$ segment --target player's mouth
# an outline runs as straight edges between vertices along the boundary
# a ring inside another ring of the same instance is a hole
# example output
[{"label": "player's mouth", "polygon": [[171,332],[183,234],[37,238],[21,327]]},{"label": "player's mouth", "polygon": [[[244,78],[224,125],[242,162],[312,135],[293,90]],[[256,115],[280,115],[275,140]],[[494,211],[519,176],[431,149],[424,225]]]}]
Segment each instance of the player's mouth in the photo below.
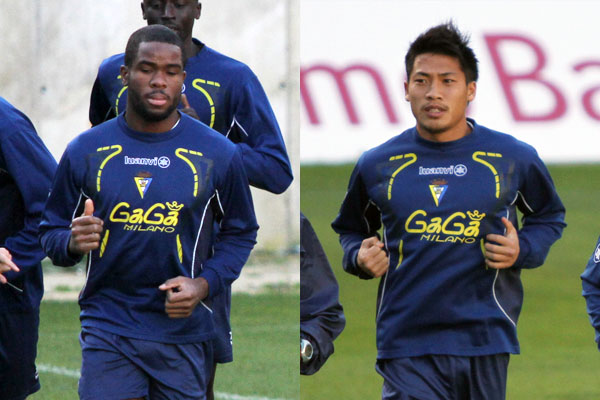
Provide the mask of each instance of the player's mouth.
[{"label": "player's mouth", "polygon": [[158,93],[152,93],[148,95],[147,94],[146,98],[149,104],[153,106],[160,107],[164,106],[168,101],[168,97],[164,94]]},{"label": "player's mouth", "polygon": [[426,105],[423,109],[426,113],[428,117],[432,118],[436,118],[442,116],[447,110],[448,112],[448,108],[442,105],[434,104],[428,104],[430,105]]},{"label": "player's mouth", "polygon": [[180,30],[178,26],[169,24],[165,24],[163,25],[172,30],[179,35],[180,34]]}]

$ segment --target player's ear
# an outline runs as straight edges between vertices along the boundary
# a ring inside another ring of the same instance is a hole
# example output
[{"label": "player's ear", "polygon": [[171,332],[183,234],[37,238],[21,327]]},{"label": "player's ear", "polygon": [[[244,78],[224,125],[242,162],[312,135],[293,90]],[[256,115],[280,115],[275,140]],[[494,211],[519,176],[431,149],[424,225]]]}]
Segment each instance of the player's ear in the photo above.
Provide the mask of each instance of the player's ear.
[{"label": "player's ear", "polygon": [[195,15],[195,19],[199,19],[201,15],[201,12],[202,6],[201,2],[198,2]]},{"label": "player's ear", "polygon": [[123,86],[128,86],[128,76],[129,70],[125,65],[121,65],[120,70],[120,74]]},{"label": "player's ear", "polygon": [[145,8],[144,2],[142,1],[140,5],[141,5],[142,13],[144,21],[145,20],[147,20]]},{"label": "player's ear", "polygon": [[467,99],[469,103],[473,101],[475,97],[476,93],[476,82],[474,81],[472,81],[467,84]]},{"label": "player's ear", "polygon": [[409,101],[408,87],[408,83],[406,80],[404,83],[405,96],[405,100],[408,101]]}]

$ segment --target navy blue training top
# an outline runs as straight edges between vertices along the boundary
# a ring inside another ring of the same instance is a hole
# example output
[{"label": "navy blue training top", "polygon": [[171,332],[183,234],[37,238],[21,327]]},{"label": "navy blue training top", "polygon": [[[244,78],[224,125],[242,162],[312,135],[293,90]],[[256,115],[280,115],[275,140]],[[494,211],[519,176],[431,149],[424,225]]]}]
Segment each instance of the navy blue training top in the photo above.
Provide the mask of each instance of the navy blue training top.
[{"label": "navy blue training top", "polygon": [[[194,39],[195,43],[203,48],[195,55],[187,60],[185,68],[187,74],[182,91],[186,95],[191,107],[196,111],[201,121],[225,136],[240,147],[244,165],[251,185],[277,194],[282,193],[291,183],[293,178],[290,163],[280,129],[267,97],[258,79],[248,66],[216,51]],[[104,60],[101,65],[92,91],[89,114],[92,125],[97,125],[117,115],[125,110],[127,94],[127,87],[123,87],[120,77],[120,68],[124,63],[124,54],[118,54]]]},{"label": "navy blue training top", "polygon": [[[431,142],[421,138],[414,127],[362,155],[351,176],[347,194],[332,226],[339,235],[344,251],[344,270],[363,278],[370,277],[356,265],[357,253],[363,239],[375,235],[383,225],[383,238],[390,262],[389,270],[380,281],[377,305],[377,337],[378,359],[438,354],[471,356],[519,352],[516,326],[523,298],[520,276],[521,268],[533,268],[542,264],[552,243],[562,235],[565,211],[546,168],[533,148],[511,136],[488,129],[469,120],[473,131],[459,140],[443,143]],[[501,217],[507,217],[518,230],[520,254],[514,266],[503,270],[487,269],[482,252],[482,242],[488,233],[504,234]],[[523,213],[522,227],[518,227],[517,208]]]},{"label": "navy blue training top", "polygon": [[[87,266],[87,280],[79,298],[82,328],[92,326],[124,336],[170,343],[197,342],[210,339],[213,335],[210,301],[200,303],[189,318],[169,319],[164,309],[165,293],[158,290],[158,286],[167,280],[181,275],[192,278],[202,276],[208,280],[210,299],[237,278],[255,242],[257,227],[250,192],[238,149],[221,135],[184,114],[174,129],[161,134],[137,132],[131,129],[121,115],[85,132],[71,142],[62,157],[40,228],[42,246],[55,264],[68,266],[78,262],[67,252],[71,220],[81,214],[81,207],[87,197],[94,201],[95,215],[104,221],[100,248],[90,253]],[[220,220],[220,229],[215,238],[212,233],[213,215]]]},{"label": "navy blue training top", "polygon": [[10,251],[14,263],[20,268],[20,272],[9,271],[3,274],[13,286],[17,287],[20,291],[7,284],[0,284],[0,312],[27,311],[38,308],[43,294],[43,281],[40,261],[46,257],[38,242],[38,227],[43,209],[56,168],[56,162],[37,134],[30,120],[21,112],[15,108],[4,99],[0,97],[0,196],[2,203],[0,210],[0,247],[4,247]]}]

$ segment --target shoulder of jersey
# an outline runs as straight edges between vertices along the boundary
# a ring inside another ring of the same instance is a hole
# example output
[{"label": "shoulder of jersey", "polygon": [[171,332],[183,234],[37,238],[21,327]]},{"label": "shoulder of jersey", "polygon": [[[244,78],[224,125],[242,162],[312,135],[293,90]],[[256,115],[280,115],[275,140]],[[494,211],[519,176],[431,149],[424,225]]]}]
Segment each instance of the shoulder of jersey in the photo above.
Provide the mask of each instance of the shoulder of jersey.
[{"label": "shoulder of jersey", "polygon": [[244,63],[221,53],[205,45],[204,49],[202,50],[196,58],[199,64],[201,63],[210,62],[214,66],[218,66],[219,69],[229,71],[233,70],[237,72],[243,72],[244,70],[251,71],[249,67]]},{"label": "shoulder of jersey", "polygon": [[119,129],[117,126],[118,124],[118,118],[113,118],[103,123],[92,127],[91,127],[80,134],[74,138],[71,142],[72,145],[84,145],[87,143],[93,142],[97,138],[103,138],[107,137],[107,133]]},{"label": "shoulder of jersey", "polygon": [[121,65],[125,64],[124,63],[124,53],[119,53],[121,54],[116,54],[103,60],[99,68],[100,71],[106,71],[110,69],[120,69]]},{"label": "shoulder of jersey", "polygon": [[405,131],[399,134],[392,137],[386,141],[375,146],[368,150],[364,152],[362,158],[369,160],[373,158],[378,159],[381,155],[381,153],[389,153],[393,148],[395,152],[401,153],[408,151],[414,151],[410,146],[414,143],[411,139],[411,127]]},{"label": "shoulder of jersey", "polygon": [[493,130],[481,125],[477,125],[478,129],[481,129],[481,133],[484,135],[482,139],[488,143],[492,142],[501,146],[507,146],[509,150],[515,154],[517,152],[532,153],[536,152],[532,145],[527,144],[529,143],[524,142],[509,134]]},{"label": "shoulder of jersey", "polygon": [[192,124],[188,127],[197,131],[192,134],[198,134],[199,130],[201,134],[205,134],[219,142],[227,143],[232,145],[234,144],[223,135],[202,122],[185,114],[182,114],[182,119],[188,121],[185,123]]}]

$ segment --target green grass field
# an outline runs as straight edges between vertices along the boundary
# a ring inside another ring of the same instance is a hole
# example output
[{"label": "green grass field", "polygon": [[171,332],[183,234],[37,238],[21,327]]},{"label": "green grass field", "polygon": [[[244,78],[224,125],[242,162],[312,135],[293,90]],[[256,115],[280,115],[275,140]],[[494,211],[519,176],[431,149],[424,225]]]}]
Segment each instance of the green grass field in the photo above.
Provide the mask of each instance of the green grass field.
[{"label": "green grass field", "polygon": [[[271,289],[268,293],[255,295],[237,294],[232,297],[232,324],[234,332],[234,362],[219,366],[215,385],[216,399],[242,400],[299,399],[298,354],[299,304],[299,286]],[[78,316],[79,308],[76,302],[64,302],[48,301],[42,303],[41,310],[40,336],[37,363],[43,388],[29,400],[65,400],[78,399],[76,374],[80,368],[81,358],[78,337],[80,329]]]},{"label": "green grass field", "polygon": [[[509,368],[507,400],[565,399],[584,400],[600,398],[600,355],[594,341],[594,333],[588,321],[579,277],[593,251],[600,229],[600,184],[600,165],[558,165],[549,168],[567,211],[566,219],[568,224],[562,238],[554,245],[544,266],[523,273],[525,300],[518,327],[522,354],[511,358]],[[340,297],[347,319],[347,327],[335,343],[335,352],[323,369],[313,376],[300,378],[301,398],[306,400],[333,399],[375,399],[380,397],[382,380],[374,369],[376,353],[375,342],[375,304],[377,281],[363,281],[343,272],[341,265],[342,252],[335,235],[329,225],[336,215],[344,196],[352,165],[336,166],[303,166],[301,170],[301,209],[311,221],[327,253],[340,285]]]}]

